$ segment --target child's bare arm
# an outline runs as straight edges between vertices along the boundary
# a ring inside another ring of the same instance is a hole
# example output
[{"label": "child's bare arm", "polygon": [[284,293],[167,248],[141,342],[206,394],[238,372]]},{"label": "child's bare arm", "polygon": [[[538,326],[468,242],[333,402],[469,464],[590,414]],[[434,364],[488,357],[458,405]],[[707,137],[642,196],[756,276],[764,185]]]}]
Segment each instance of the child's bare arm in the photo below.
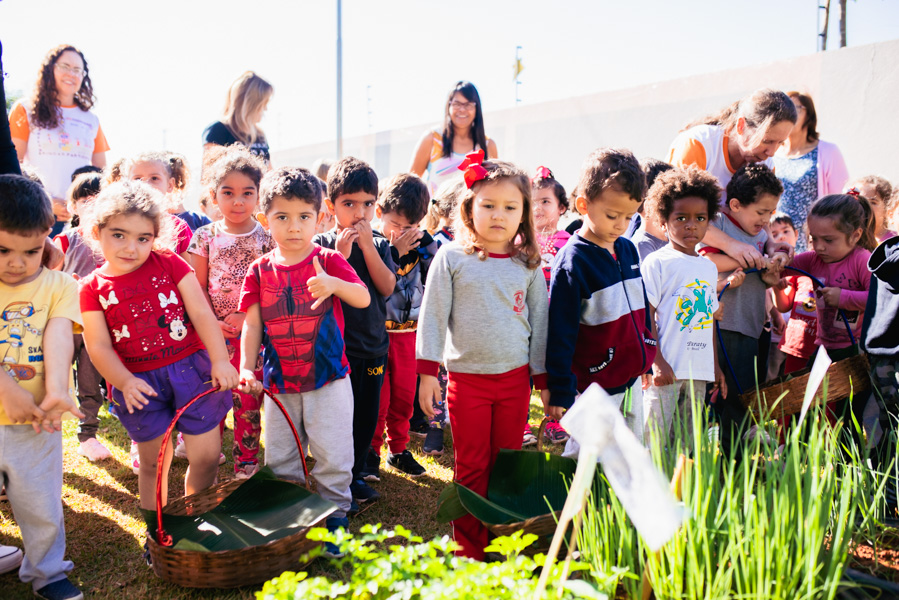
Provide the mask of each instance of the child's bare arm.
[{"label": "child's bare arm", "polygon": [[[652,367],[652,385],[659,387],[671,384],[675,382],[675,376],[672,368],[662,355],[661,348],[661,344],[659,344]],[[656,308],[650,304],[649,307],[653,338],[659,341],[658,329],[656,321]]]},{"label": "child's bare arm", "polygon": [[726,254],[720,253],[709,253],[704,255],[711,260],[716,266],[719,273],[733,271],[742,267],[741,265],[737,260]]},{"label": "child's bare arm", "polygon": [[317,256],[312,259],[316,275],[307,280],[308,289],[311,295],[316,301],[311,308],[315,309],[327,298],[334,295],[350,306],[357,308],[366,308],[370,303],[370,294],[364,286],[346,281],[328,274],[324,269]]},{"label": "child's bare arm", "polygon": [[31,421],[36,432],[40,432],[40,423],[45,413],[35,404],[33,395],[22,387],[4,370],[0,369],[0,402],[7,417],[15,424],[21,424]]},{"label": "child's bare arm", "polygon": [[80,418],[84,417],[71,397],[69,391],[69,386],[74,350],[72,321],[63,317],[54,317],[49,319],[44,329],[42,345],[45,373],[45,395],[40,407],[45,413],[42,423],[45,431],[60,431],[63,412],[69,412]]},{"label": "child's bare arm", "polygon": [[256,363],[263,336],[263,325],[260,304],[256,303],[246,309],[241,336],[241,365],[239,373],[239,390],[245,393],[256,394],[262,392],[262,385],[255,376]]},{"label": "child's bare arm", "polygon": [[776,285],[771,288],[773,295],[776,309],[780,312],[787,312],[792,308],[795,299],[796,287],[787,283],[787,280],[781,280],[784,285]]},{"label": "child's bare arm", "polygon": [[732,267],[725,269],[719,269],[719,271],[729,271],[739,266],[747,269],[755,267],[760,267],[764,265],[764,258],[760,252],[752,245],[737,241],[729,236],[712,224],[708,228],[702,242],[707,245],[719,249],[728,256],[733,258],[736,264]]},{"label": "child's bare arm", "polygon": [[222,390],[235,388],[238,383],[238,373],[230,363],[222,331],[210,305],[203,297],[199,283],[193,273],[188,273],[179,281],[177,285],[187,313],[193,326],[207,350],[211,363],[212,386],[218,386]]}]

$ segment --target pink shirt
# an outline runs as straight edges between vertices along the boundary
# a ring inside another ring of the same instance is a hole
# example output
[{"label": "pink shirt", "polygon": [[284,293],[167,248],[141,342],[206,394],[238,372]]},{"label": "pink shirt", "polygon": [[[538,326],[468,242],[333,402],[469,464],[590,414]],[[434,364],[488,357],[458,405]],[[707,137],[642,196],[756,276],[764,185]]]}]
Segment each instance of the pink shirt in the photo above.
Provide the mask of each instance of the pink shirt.
[{"label": "pink shirt", "polygon": [[[843,260],[832,263],[823,263],[813,251],[804,252],[796,256],[791,266],[807,272],[819,279],[826,287],[836,287],[841,288],[838,306],[845,312],[857,344],[867,300],[871,274],[866,265],[871,253],[860,247],[856,247]],[[846,348],[852,344],[838,310],[825,304],[819,297],[817,304],[818,324],[817,343],[828,349]]]}]

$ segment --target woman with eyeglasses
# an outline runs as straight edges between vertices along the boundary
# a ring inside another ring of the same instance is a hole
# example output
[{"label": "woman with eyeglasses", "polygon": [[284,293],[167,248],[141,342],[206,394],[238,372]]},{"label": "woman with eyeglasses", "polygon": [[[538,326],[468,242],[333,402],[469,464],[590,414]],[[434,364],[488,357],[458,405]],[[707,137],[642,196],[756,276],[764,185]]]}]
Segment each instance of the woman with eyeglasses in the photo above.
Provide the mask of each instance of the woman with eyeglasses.
[{"label": "woman with eyeglasses", "polygon": [[109,147],[98,118],[90,110],[95,101],[87,63],[81,51],[71,45],[60,45],[48,52],[41,66],[36,84],[30,99],[16,103],[9,116],[11,136],[20,162],[29,164],[37,171],[53,201],[53,208],[57,221],[50,236],[58,234],[70,216],[66,207],[65,194],[70,184],[73,171],[88,164],[102,168],[106,166],[106,153]]},{"label": "woman with eyeglasses", "polygon": [[463,177],[458,168],[468,153],[478,150],[483,150],[487,158],[498,158],[496,143],[485,135],[482,109],[478,92],[472,83],[460,80],[450,92],[446,103],[444,123],[442,133],[435,130],[428,131],[421,139],[413,156],[410,171],[427,179],[432,196],[443,182]]}]

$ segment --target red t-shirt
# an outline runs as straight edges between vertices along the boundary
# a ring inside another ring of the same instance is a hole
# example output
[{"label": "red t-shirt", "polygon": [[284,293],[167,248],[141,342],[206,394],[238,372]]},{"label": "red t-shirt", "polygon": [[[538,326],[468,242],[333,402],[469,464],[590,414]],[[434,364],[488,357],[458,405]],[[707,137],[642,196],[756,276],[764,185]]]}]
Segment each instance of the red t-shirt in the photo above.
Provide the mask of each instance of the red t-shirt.
[{"label": "red t-shirt", "polygon": [[174,225],[176,234],[175,241],[175,246],[173,249],[176,254],[180,255],[188,250],[192,237],[192,232],[187,222],[176,215],[171,214],[170,216],[174,221]]},{"label": "red t-shirt", "polygon": [[203,344],[189,321],[177,284],[193,270],[182,258],[170,252],[160,253],[153,251],[145,263],[133,272],[119,276],[105,275],[98,269],[81,281],[80,302],[82,312],[103,311],[114,349],[130,372],[144,372],[171,364],[203,348]]},{"label": "red t-shirt", "polygon": [[796,275],[786,277],[790,287],[795,289],[793,307],[784,334],[778,347],[785,354],[801,358],[810,358],[814,353],[817,347],[816,341],[817,333],[817,302],[812,281],[808,277]]}]

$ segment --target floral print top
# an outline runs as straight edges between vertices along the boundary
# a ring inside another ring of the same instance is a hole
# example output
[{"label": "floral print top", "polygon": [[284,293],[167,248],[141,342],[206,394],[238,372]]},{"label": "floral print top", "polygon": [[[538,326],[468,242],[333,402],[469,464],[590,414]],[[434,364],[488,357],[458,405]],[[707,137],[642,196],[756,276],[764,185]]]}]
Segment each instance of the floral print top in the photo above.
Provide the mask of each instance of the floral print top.
[{"label": "floral print top", "polygon": [[818,198],[818,175],[817,171],[818,155],[818,147],[804,155],[794,158],[788,158],[774,157],[776,174],[784,186],[784,192],[778,205],[778,210],[790,216],[797,229],[798,237],[796,247],[796,253],[805,251],[807,247],[808,234],[806,226],[806,222],[810,205]]}]

